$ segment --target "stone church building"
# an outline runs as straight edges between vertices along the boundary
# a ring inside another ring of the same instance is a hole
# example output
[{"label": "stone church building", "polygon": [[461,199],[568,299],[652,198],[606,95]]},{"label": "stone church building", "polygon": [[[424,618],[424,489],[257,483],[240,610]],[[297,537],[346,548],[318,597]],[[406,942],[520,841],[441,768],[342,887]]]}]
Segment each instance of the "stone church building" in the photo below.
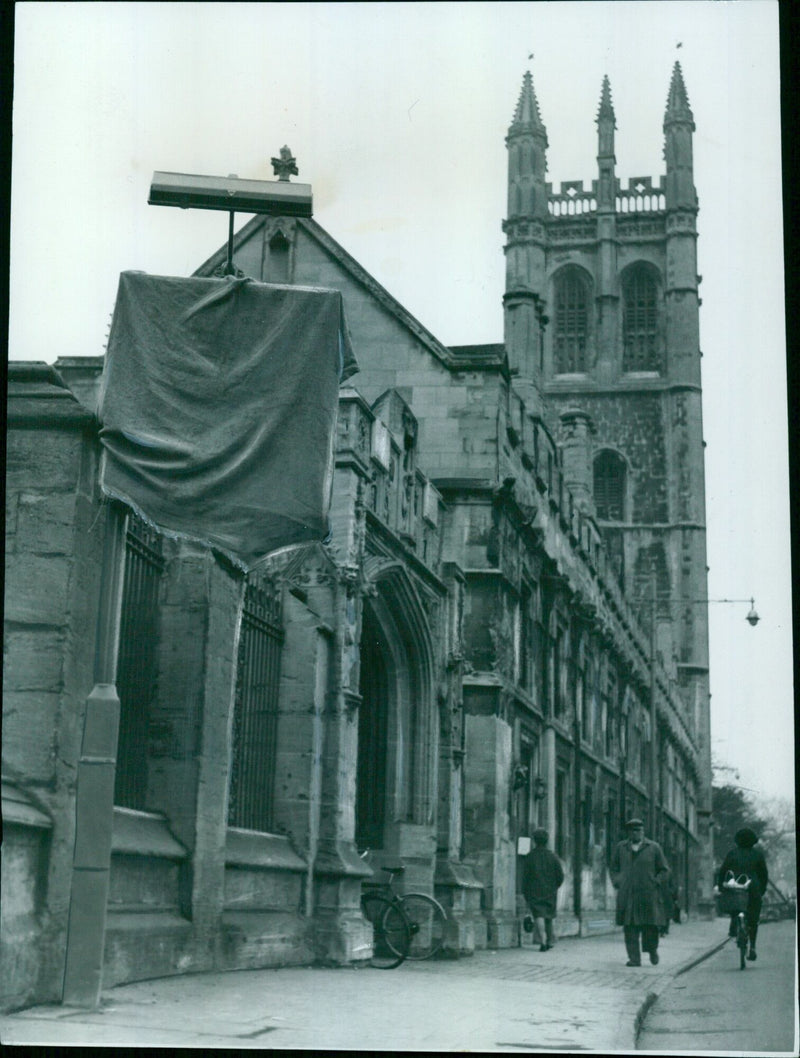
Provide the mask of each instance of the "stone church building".
[{"label": "stone church building", "polygon": [[[103,984],[206,969],[363,961],[372,933],[359,909],[361,886],[382,864],[405,864],[404,885],[434,894],[448,910],[447,954],[531,943],[521,931],[520,859],[534,826],[545,825],[567,875],[559,893],[558,931],[570,935],[614,928],[614,893],[607,866],[625,818],[639,814],[665,850],[684,907],[696,914],[711,911],[710,764],[704,484],[692,115],[679,64],[675,64],[663,119],[665,175],[621,180],[615,170],[615,116],[606,78],[597,115],[597,179],[553,187],[545,181],[547,137],[530,74],[525,74],[509,130],[504,339],[500,344],[445,347],[313,219],[256,216],[234,237],[234,266],[259,281],[341,290],[359,370],[340,391],[330,541],[274,554],[246,577],[215,552],[162,536],[128,516],[117,684],[121,702]],[[75,832],[75,778],[93,663],[102,538],[97,398],[102,356],[9,366],[3,751],[2,1003],[5,1009],[61,998]],[[195,273],[210,277],[226,263],[223,247]]]}]

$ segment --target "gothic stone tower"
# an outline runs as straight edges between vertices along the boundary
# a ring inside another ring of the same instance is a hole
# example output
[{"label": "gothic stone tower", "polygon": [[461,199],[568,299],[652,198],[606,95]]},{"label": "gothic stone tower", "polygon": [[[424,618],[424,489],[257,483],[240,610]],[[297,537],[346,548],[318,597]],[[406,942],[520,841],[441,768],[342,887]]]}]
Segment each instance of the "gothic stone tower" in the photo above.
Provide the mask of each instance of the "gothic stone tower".
[{"label": "gothic stone tower", "polygon": [[[704,848],[710,808],[710,754],[707,623],[707,586],[704,472],[696,251],[697,198],[693,180],[692,135],[695,127],[679,63],[675,63],[663,123],[666,172],[656,183],[649,177],[632,177],[625,187],[615,174],[615,117],[608,78],[604,78],[596,121],[598,177],[587,190],[579,180],[562,183],[557,193],[545,182],[547,138],[530,73],[526,73],[508,136],[508,216],[503,226],[506,236],[505,343],[516,386],[562,430],[565,471],[578,501],[597,519],[626,594],[646,627],[655,608],[657,650],[684,693],[686,720],[698,748],[696,796],[686,815],[696,814],[697,833]],[[576,421],[590,444],[582,474],[574,459]],[[708,896],[709,864],[700,864],[700,900]]]}]

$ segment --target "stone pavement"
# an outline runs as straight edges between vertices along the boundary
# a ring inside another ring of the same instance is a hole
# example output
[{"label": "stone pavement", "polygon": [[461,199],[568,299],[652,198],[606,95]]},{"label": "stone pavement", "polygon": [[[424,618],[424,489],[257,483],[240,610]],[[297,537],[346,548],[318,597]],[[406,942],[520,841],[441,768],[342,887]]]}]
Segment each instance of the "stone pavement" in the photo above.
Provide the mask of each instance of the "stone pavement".
[{"label": "stone pavement", "polygon": [[53,1005],[34,1007],[0,1018],[0,1041],[4,1045],[65,1045],[245,1049],[479,1051],[595,1051],[605,1053],[633,1050],[641,1017],[653,1000],[679,974],[710,955],[726,942],[727,919],[674,925],[660,944],[660,965],[628,968],[620,929],[612,935],[562,939],[551,952],[541,953],[536,946],[481,952],[462,960],[407,963],[394,970],[311,968],[271,969],[177,976],[119,986],[103,993],[100,1007],[92,1012]]}]

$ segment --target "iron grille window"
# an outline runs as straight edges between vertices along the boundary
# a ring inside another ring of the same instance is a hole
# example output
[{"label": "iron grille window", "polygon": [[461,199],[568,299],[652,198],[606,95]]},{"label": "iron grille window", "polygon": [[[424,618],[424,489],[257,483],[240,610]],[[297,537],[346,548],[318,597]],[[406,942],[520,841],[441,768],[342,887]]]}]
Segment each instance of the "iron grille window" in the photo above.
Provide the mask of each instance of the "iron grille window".
[{"label": "iron grille window", "polygon": [[636,269],[627,279],[624,285],[623,316],[623,371],[659,371],[657,286],[654,280],[644,269]]},{"label": "iron grille window", "polygon": [[232,741],[232,754],[228,825],[259,831],[269,831],[273,825],[275,772],[281,649],[283,638],[280,595],[278,588],[268,580],[254,577],[246,584],[238,658]]},{"label": "iron grille window", "polygon": [[129,513],[127,523],[124,580],[121,610],[120,634],[117,673],[117,690],[120,701],[120,718],[114,800],[117,805],[138,810],[145,810],[147,794],[147,751],[149,732],[150,709],[156,686],[159,625],[159,585],[164,563],[160,535],[135,514]]},{"label": "iron grille window", "polygon": [[614,452],[607,451],[600,453],[594,462],[594,479],[593,486],[595,506],[598,519],[602,521],[622,521],[624,517],[625,473],[625,462]]},{"label": "iron grille window", "polygon": [[586,284],[575,271],[569,270],[557,278],[555,292],[555,370],[556,374],[585,372],[588,334],[588,301]]}]

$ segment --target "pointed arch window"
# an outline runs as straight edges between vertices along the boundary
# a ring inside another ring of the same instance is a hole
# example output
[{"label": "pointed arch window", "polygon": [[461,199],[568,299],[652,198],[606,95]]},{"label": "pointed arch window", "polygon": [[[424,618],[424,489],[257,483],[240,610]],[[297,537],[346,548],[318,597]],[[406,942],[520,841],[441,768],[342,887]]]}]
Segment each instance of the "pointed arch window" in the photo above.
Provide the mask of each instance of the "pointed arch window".
[{"label": "pointed arch window", "polygon": [[290,243],[285,234],[279,230],[270,238],[263,270],[265,282],[285,284],[289,282],[290,248]]},{"label": "pointed arch window", "polygon": [[655,278],[647,268],[635,267],[628,272],[623,283],[623,372],[656,372],[661,370],[658,299],[658,286]]},{"label": "pointed arch window", "polygon": [[625,517],[625,500],[626,468],[624,460],[615,452],[606,449],[598,455],[594,461],[593,488],[595,505],[598,521],[623,521]]},{"label": "pointed arch window", "polygon": [[554,374],[586,373],[589,330],[589,293],[588,284],[577,268],[571,267],[563,270],[555,277],[554,304]]}]

